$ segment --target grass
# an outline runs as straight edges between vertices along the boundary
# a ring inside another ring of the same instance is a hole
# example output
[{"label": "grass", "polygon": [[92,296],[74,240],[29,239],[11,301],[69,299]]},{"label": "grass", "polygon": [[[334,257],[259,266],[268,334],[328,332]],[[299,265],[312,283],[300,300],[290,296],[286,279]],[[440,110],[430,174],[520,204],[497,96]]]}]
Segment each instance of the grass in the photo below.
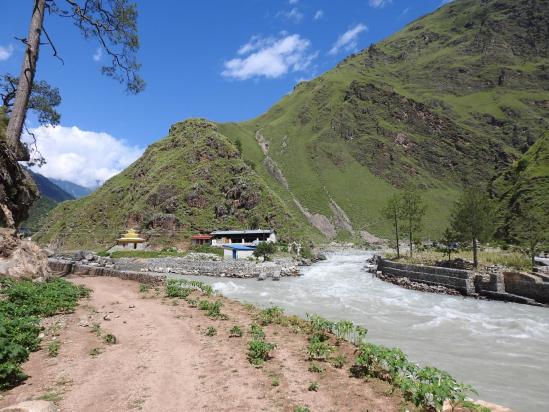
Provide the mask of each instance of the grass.
[{"label": "grass", "polygon": [[115,344],[117,343],[117,339],[115,335],[109,333],[103,336],[103,341],[107,344],[111,344],[109,345]]},{"label": "grass", "polygon": [[88,296],[91,291],[83,287],[74,285],[62,279],[57,279],[46,282],[18,281],[0,277],[0,390],[9,388],[21,382],[26,376],[19,366],[28,359],[29,354],[39,348],[40,318],[51,316],[56,314],[73,312],[79,299]]},{"label": "grass", "polygon": [[308,387],[308,391],[312,391],[317,392],[319,390],[319,386],[318,382],[311,382]]},{"label": "grass", "polygon": [[95,348],[91,348],[89,352],[89,355],[94,358],[98,356],[102,353],[103,353],[103,349],[102,348],[94,347]]},{"label": "grass", "polygon": [[[520,270],[531,270],[531,261],[527,255],[516,251],[490,250],[480,250],[478,254],[479,265],[484,267],[494,265],[498,265]],[[400,261],[412,264],[434,265],[438,261],[443,261],[447,260],[447,253],[433,250],[427,251],[420,251],[414,252],[413,258],[406,256],[401,256]],[[459,258],[471,262],[473,261],[473,252],[469,250],[461,250],[451,254],[452,259]],[[392,254],[387,256],[388,259],[394,259],[396,256]]]},{"label": "grass", "polygon": [[208,326],[206,330],[205,335],[211,337],[216,335],[217,333],[217,329],[215,327],[211,326]]},{"label": "grass", "polygon": [[58,356],[61,345],[61,343],[57,340],[53,341],[52,341],[48,344],[47,351],[49,357],[56,357]]},{"label": "grass", "polygon": [[146,259],[168,257],[183,257],[187,255],[187,253],[180,252],[174,251],[162,251],[140,250],[129,250],[127,251],[116,251],[111,253],[110,256],[112,258],[139,258]]},{"label": "grass", "polygon": [[241,328],[239,326],[235,325],[230,330],[230,337],[241,337],[243,336],[243,332]]}]

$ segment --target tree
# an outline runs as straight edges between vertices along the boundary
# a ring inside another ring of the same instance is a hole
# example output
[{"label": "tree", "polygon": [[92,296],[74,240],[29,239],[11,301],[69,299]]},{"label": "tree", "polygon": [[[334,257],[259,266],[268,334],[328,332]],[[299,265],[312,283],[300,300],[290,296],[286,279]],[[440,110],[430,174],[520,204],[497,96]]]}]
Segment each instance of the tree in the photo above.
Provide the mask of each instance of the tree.
[{"label": "tree", "polygon": [[6,141],[18,160],[29,160],[29,154],[27,149],[21,142],[20,138],[22,133],[27,112],[31,98],[37,66],[42,33],[46,36],[47,43],[52,47],[53,55],[61,60],[51,39],[44,27],[44,19],[46,10],[51,14],[70,20],[78,27],[85,38],[95,38],[110,58],[110,64],[101,68],[102,73],[119,81],[126,84],[127,91],[131,93],[138,93],[144,89],[144,82],[139,75],[140,64],[136,61],[136,53],[140,47],[137,32],[137,9],[135,4],[125,0],[34,0],[28,37],[20,40],[25,44],[26,49],[16,89],[14,101],[6,133]]},{"label": "tree", "polygon": [[260,242],[257,246],[257,247],[253,254],[257,257],[263,257],[265,261],[269,260],[269,256],[275,253],[276,251],[276,247],[274,243],[270,242]]},{"label": "tree", "polygon": [[521,209],[513,221],[511,227],[511,234],[514,240],[518,243],[523,246],[531,259],[532,270],[535,266],[535,257],[549,241],[549,215],[540,208],[532,207],[525,207],[523,204]]},{"label": "tree", "polygon": [[485,242],[489,240],[493,234],[495,223],[495,210],[491,200],[482,188],[472,187],[464,190],[459,199],[457,200],[452,213],[452,229],[462,238],[472,241],[473,252],[474,268],[478,268],[478,242]]},{"label": "tree", "polygon": [[457,236],[455,232],[450,228],[446,228],[446,229],[443,234],[441,241],[444,244],[446,252],[448,255],[448,259],[450,262],[451,258],[451,253],[457,240]]},{"label": "tree", "polygon": [[411,258],[413,255],[413,245],[414,235],[421,230],[423,221],[426,211],[426,207],[423,202],[423,200],[419,193],[415,190],[410,189],[403,193],[401,202],[402,206],[402,216],[404,224],[404,229],[407,233],[409,242],[410,254]]},{"label": "tree", "polygon": [[400,257],[400,230],[402,214],[402,197],[400,194],[396,194],[389,198],[385,207],[382,211],[382,215],[390,222],[394,230],[397,256],[398,260]]}]

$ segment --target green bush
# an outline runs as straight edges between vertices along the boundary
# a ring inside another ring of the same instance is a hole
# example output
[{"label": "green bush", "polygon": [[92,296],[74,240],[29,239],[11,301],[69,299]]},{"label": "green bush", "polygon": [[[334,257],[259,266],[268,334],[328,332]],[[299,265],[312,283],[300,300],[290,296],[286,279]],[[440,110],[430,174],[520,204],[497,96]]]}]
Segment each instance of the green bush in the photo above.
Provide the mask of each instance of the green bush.
[{"label": "green bush", "polygon": [[166,291],[166,296],[171,297],[175,297],[185,299],[189,296],[191,292],[195,290],[199,290],[209,296],[213,294],[213,288],[209,285],[199,281],[180,279],[170,279],[166,281],[165,287]]},{"label": "green bush", "polygon": [[264,326],[268,325],[272,323],[278,324],[282,323],[284,310],[279,307],[275,306],[262,310],[259,314],[259,320],[261,325]]},{"label": "green bush", "polygon": [[318,335],[314,335],[311,340],[307,348],[307,352],[310,359],[315,360],[326,360],[333,351],[333,347],[327,343],[323,341]]},{"label": "green bush", "polygon": [[117,339],[115,335],[111,334],[106,334],[103,338],[104,342],[108,344],[115,344],[117,343]]},{"label": "green bush", "polygon": [[209,326],[206,330],[205,335],[208,336],[215,336],[217,333],[217,331],[215,327]]},{"label": "green bush", "polygon": [[230,337],[241,337],[243,336],[243,332],[241,328],[239,326],[235,325],[230,330]]},{"label": "green bush", "polygon": [[195,245],[197,246],[192,246],[190,249],[191,252],[202,253],[214,254],[223,257],[224,252],[223,248],[211,246],[212,245]]},{"label": "green bush", "polygon": [[57,357],[59,353],[59,350],[61,345],[59,341],[55,340],[56,341],[51,341],[48,345],[47,351],[49,357]]},{"label": "green bush", "polygon": [[89,295],[90,291],[83,287],[74,285],[62,279],[57,279],[46,282],[16,281],[2,277],[0,281],[0,390],[6,389],[17,384],[26,378],[19,365],[27,360],[30,352],[38,349],[40,340],[38,336],[40,332],[39,319],[61,313],[68,313],[73,311],[77,304],[78,299]]},{"label": "green bush", "polygon": [[248,359],[251,364],[258,366],[262,364],[269,359],[271,351],[276,348],[275,344],[267,342],[262,339],[254,338],[248,342]]},{"label": "green bush", "polygon": [[250,333],[254,339],[261,339],[265,338],[265,333],[262,328],[258,325],[256,324],[252,324],[251,326]]}]

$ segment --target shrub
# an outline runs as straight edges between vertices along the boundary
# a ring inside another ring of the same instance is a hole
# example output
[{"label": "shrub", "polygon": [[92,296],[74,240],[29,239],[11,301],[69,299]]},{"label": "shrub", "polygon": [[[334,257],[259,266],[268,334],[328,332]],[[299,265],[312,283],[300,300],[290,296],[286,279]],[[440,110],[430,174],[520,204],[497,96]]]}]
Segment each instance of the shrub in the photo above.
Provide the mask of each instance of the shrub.
[{"label": "shrub", "polygon": [[262,364],[270,358],[270,352],[276,348],[275,344],[267,342],[262,339],[254,338],[248,342],[248,359],[251,364],[258,366]]},{"label": "shrub", "polygon": [[334,357],[330,358],[330,362],[334,367],[339,369],[343,367],[347,362],[347,360],[345,356],[341,354],[339,354]]},{"label": "shrub", "polygon": [[55,340],[56,341],[51,341],[48,345],[47,351],[49,357],[57,357],[59,353],[59,350],[61,345],[59,341]]},{"label": "shrub", "polygon": [[262,310],[259,314],[259,320],[261,325],[264,326],[268,325],[272,323],[278,324],[282,323],[284,310],[279,307],[275,306]]},{"label": "shrub", "polygon": [[471,392],[476,393],[472,387],[459,383],[447,373],[438,369],[430,367],[420,368],[416,365],[408,361],[403,352],[397,348],[391,349],[380,345],[364,344],[359,348],[357,357],[351,371],[353,375],[359,377],[367,376],[376,377],[388,381],[395,387],[399,387],[407,400],[413,402],[415,406],[427,409],[441,410],[445,400],[449,400],[453,406],[462,403],[466,400],[467,394]]},{"label": "shrub", "polygon": [[217,331],[215,327],[209,326],[206,330],[205,335],[208,336],[215,336],[217,333]]},{"label": "shrub", "polygon": [[317,392],[319,388],[319,384],[317,382],[314,382],[310,383],[310,384],[308,388],[309,391],[312,391]]},{"label": "shrub", "polygon": [[117,342],[117,338],[112,334],[106,334],[103,338],[104,342],[108,344],[116,344]]},{"label": "shrub", "polygon": [[263,330],[260,326],[256,324],[252,324],[251,327],[250,333],[254,339],[261,339],[265,338],[265,334]]},{"label": "shrub", "polygon": [[260,258],[258,257],[263,257],[266,262],[270,259],[270,255],[276,253],[276,247],[274,243],[268,242],[260,242],[257,246],[255,251],[253,253],[254,256]]},{"label": "shrub", "polygon": [[299,405],[294,408],[294,412],[310,412],[310,409],[306,407]]},{"label": "shrub", "polygon": [[40,331],[39,318],[50,316],[60,313],[68,313],[73,311],[79,299],[89,295],[90,290],[73,284],[61,279],[56,279],[41,283],[29,281],[17,281],[5,278],[0,278],[0,390],[4,390],[17,384],[26,378],[19,365],[27,360],[30,352],[38,350],[40,341],[39,336]]},{"label": "shrub", "polygon": [[241,337],[243,336],[243,332],[241,328],[238,326],[236,325],[232,327],[230,331],[230,337]]},{"label": "shrub", "polygon": [[318,373],[323,373],[325,370],[321,365],[316,362],[312,362],[309,367],[308,370],[309,372]]},{"label": "shrub", "polygon": [[327,343],[323,341],[316,335],[312,337],[312,338],[307,348],[307,352],[310,359],[315,360],[326,360],[330,354],[333,350],[333,347]]},{"label": "shrub", "polygon": [[228,317],[224,314],[221,313],[222,301],[210,302],[206,300],[201,300],[198,305],[198,308],[207,312],[208,317],[215,319],[227,319]]},{"label": "shrub", "polygon": [[273,377],[271,381],[271,385],[275,387],[280,385],[280,381],[278,377]]}]

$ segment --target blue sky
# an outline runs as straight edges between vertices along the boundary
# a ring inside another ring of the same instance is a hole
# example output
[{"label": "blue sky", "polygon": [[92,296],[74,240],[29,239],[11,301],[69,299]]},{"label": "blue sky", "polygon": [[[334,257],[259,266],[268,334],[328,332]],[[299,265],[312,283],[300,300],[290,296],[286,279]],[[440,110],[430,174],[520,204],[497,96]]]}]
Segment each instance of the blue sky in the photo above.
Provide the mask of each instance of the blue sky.
[{"label": "blue sky", "polygon": [[[314,77],[332,68],[349,53],[365,48],[395,32],[414,19],[434,10],[441,5],[442,0],[208,0],[196,1],[166,0],[160,1],[142,0],[138,2],[141,49],[138,57],[143,65],[142,74],[147,83],[147,89],[138,96],[127,95],[122,86],[100,74],[99,69],[104,58],[98,51],[96,42],[84,40],[70,23],[55,16],[46,16],[46,27],[64,60],[64,65],[54,58],[47,46],[41,49],[37,79],[43,79],[60,88],[63,99],[60,109],[63,127],[56,132],[44,133],[41,147],[49,163],[42,170],[43,174],[75,181],[88,185],[105,179],[134,159],[144,147],[166,135],[170,124],[191,117],[203,117],[218,121],[236,121],[250,119],[264,112],[290,90],[299,80]],[[33,0],[0,0],[1,8],[8,17],[0,27],[0,73],[18,73],[24,47],[13,38],[26,36]],[[102,173],[82,178],[82,167],[69,167],[71,162],[96,162]],[[73,153],[63,146],[64,141],[72,142],[69,149],[78,152],[78,139],[91,140],[85,152]],[[116,144],[120,146],[109,160],[105,160],[105,148]],[[63,152],[78,155],[61,159],[57,156]],[[93,139],[98,140],[95,157],[87,152],[94,152]]]}]

